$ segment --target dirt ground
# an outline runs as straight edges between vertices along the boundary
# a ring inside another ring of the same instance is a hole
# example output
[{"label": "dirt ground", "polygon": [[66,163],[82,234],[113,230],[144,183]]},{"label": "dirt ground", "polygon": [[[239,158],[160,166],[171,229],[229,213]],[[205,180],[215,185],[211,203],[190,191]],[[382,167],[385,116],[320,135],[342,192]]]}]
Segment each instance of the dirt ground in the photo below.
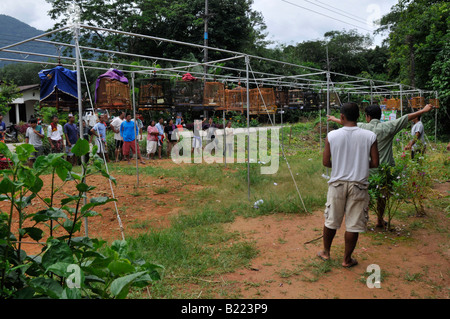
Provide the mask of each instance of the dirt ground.
[{"label": "dirt ground", "polygon": [[[316,254],[321,248],[321,233],[323,222],[323,214],[320,210],[308,215],[289,215],[277,214],[248,219],[239,217],[233,222],[225,226],[227,230],[241,232],[243,240],[254,242],[259,253],[250,266],[222,276],[217,279],[234,290],[240,291],[242,298],[277,299],[339,298],[346,299],[392,299],[429,298],[448,299],[450,295],[450,250],[448,230],[449,221],[444,212],[427,210],[428,217],[422,218],[411,217],[408,222],[434,223],[432,227],[420,227],[414,230],[402,229],[402,222],[395,221],[399,231],[387,233],[373,228],[373,217],[369,224],[369,231],[360,235],[354,256],[360,263],[349,269],[340,267],[343,251],[343,229],[338,231],[333,244],[331,265],[328,270],[318,271],[326,263],[317,258]],[[175,179],[140,175],[138,191],[135,187],[136,176],[115,176],[120,182],[113,188],[125,237],[133,236],[146,229],[135,226],[144,223],[164,227],[168,225],[168,217],[176,215],[183,206],[183,196],[187,196],[202,186],[194,185],[184,185]],[[102,238],[109,241],[123,238],[114,204],[109,203],[97,210],[103,215],[90,218],[88,222],[88,233],[90,237]],[[366,284],[366,268],[373,263],[380,267],[382,274],[381,288],[369,288]],[[89,180],[87,184],[97,186],[96,196],[111,196],[110,186],[106,179],[97,177]],[[436,185],[436,190],[443,196],[447,196],[450,189],[450,182]],[[24,244],[23,249],[30,253],[40,252],[39,244]],[[169,191],[163,194],[155,194],[154,189],[158,187],[166,187]],[[170,165],[168,159],[147,165]],[[36,210],[44,208],[42,204],[34,204]],[[0,206],[4,212],[6,203],[2,202]],[[128,165],[124,162],[116,165]]]}]

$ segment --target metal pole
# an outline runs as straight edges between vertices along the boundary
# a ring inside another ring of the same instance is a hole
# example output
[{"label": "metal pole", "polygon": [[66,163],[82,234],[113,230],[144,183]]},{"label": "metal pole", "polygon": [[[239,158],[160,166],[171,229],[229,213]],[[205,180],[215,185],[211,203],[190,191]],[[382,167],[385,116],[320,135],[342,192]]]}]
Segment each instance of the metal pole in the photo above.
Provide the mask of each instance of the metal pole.
[{"label": "metal pole", "polygon": [[[435,105],[435,143],[437,143],[437,118],[438,120],[437,115],[437,108],[436,106],[438,105]],[[435,94],[436,100],[437,102],[438,97],[438,93],[436,90]]]},{"label": "metal pole", "polygon": [[[79,134],[81,139],[83,139],[83,125],[82,104],[81,81],[80,53],[79,50],[79,33],[80,29],[79,26],[75,26],[74,29],[75,51],[76,59],[77,81],[77,96],[78,102],[79,124]],[[88,237],[88,221],[87,217],[84,218],[85,224],[85,236]],[[85,157],[83,154],[81,158],[82,166],[82,177],[85,172],[84,165],[85,161]],[[87,202],[86,197],[84,192],[83,197],[84,206]]]},{"label": "metal pole", "polygon": [[136,169],[136,189],[139,185],[139,177],[138,160],[138,156],[141,154],[138,154],[138,149],[137,145],[138,143],[137,139],[138,139],[139,132],[136,133],[137,125],[136,113],[135,106],[135,94],[134,90],[135,88],[135,84],[134,80],[135,78],[135,74],[136,73],[132,72],[132,93],[133,109],[134,127],[135,139],[135,143]]},{"label": "metal pole", "polygon": [[226,167],[227,162],[226,160],[227,154],[226,156],[227,151],[226,146],[226,127],[225,114],[225,110],[223,110],[223,151],[224,159],[225,169]]},{"label": "metal pole", "polygon": [[[208,43],[208,37],[209,39],[208,30],[209,11],[208,6],[208,0],[205,0],[205,7],[204,26],[204,63],[206,63],[208,62],[208,47],[207,49]],[[206,64],[204,66],[205,80],[208,73],[208,65]]]},{"label": "metal pole", "polygon": [[249,105],[250,101],[249,86],[249,66],[250,60],[249,56],[245,56],[246,70],[246,83],[247,109],[247,133],[248,137],[247,144],[248,152],[247,165],[247,169],[248,189],[248,200],[250,200],[250,144],[249,117]]},{"label": "metal pole", "polygon": [[400,102],[401,112],[401,116],[403,116],[403,103],[402,90],[402,86],[400,83]]}]

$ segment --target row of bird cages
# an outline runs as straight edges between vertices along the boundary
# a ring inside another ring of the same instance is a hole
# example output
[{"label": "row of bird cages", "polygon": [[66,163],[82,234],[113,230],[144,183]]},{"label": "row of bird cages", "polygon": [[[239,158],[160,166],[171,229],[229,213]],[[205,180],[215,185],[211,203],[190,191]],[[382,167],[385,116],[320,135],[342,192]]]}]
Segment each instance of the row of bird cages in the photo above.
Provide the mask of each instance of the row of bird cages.
[{"label": "row of bird cages", "polygon": [[[421,96],[416,96],[418,97],[413,97],[409,100],[408,101],[409,106],[413,109],[418,109],[422,108],[426,106],[426,102],[425,98]],[[435,98],[427,100],[429,101],[427,102],[432,105],[436,108],[439,108],[439,99]]]},{"label": "row of bird cages", "polygon": [[[233,89],[227,89],[224,83],[219,82],[189,81],[177,81],[173,82],[169,79],[157,78],[139,79],[138,110],[154,109],[164,109],[174,107],[178,109],[200,107],[243,112],[247,110],[247,89],[239,86]],[[311,107],[315,108],[326,104],[326,93],[319,93],[294,89],[255,88],[249,90],[250,101],[249,106],[250,111],[254,113],[275,113],[277,108],[287,106],[296,108]],[[97,93],[96,108],[122,108],[127,109],[131,108],[129,85],[105,78],[100,81]],[[339,105],[339,96],[335,93],[330,93],[330,106]]]}]

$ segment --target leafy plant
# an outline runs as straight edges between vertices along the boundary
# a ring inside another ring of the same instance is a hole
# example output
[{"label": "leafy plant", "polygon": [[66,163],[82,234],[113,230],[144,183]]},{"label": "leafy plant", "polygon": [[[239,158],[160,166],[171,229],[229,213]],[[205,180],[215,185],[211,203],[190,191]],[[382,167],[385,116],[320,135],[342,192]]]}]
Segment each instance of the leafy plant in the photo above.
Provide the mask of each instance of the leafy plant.
[{"label": "leafy plant", "polygon": [[[28,144],[19,145],[13,154],[4,143],[0,143],[0,151],[9,161],[9,168],[1,171],[2,177],[0,184],[0,200],[9,203],[9,213],[0,212],[0,297],[5,298],[53,298],[57,299],[88,298],[125,298],[131,286],[141,287],[161,278],[159,272],[163,266],[151,264],[142,260],[133,260],[133,254],[128,252],[126,240],[116,241],[110,247],[102,248],[106,242],[86,237],[74,237],[80,231],[82,219],[98,215],[94,208],[116,200],[106,197],[91,197],[88,202],[86,194],[96,188],[86,184],[86,177],[99,174],[115,182],[114,178],[107,173],[100,158],[96,154],[95,146],[88,163],[83,163],[81,175],[72,171],[72,165],[62,158],[63,154],[50,154],[46,156],[39,156],[32,167],[27,166],[28,159],[35,150],[33,146]],[[26,236],[39,243],[45,236],[45,225],[50,230],[41,252],[37,255],[28,255],[22,248],[22,240]],[[58,206],[54,196],[60,192],[63,186],[70,182],[74,182],[76,191],[75,195],[66,194]],[[71,151],[78,157],[89,153],[89,142],[80,138]],[[49,172],[51,177],[49,198],[43,196],[44,182],[41,177]],[[45,209],[30,213],[31,202],[37,200],[45,204]],[[13,234],[13,214],[18,221],[18,232]],[[31,222],[32,226],[25,227],[25,221]],[[57,178],[61,181],[63,185],[57,185]],[[61,230],[56,234],[56,229]]]}]

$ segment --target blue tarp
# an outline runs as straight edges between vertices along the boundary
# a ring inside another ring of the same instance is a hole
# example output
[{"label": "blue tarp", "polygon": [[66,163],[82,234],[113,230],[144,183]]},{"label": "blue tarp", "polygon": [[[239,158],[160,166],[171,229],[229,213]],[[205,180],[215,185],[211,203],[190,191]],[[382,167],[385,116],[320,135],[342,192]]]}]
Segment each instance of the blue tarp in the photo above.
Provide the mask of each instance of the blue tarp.
[{"label": "blue tarp", "polygon": [[78,98],[77,89],[77,78],[76,71],[72,71],[65,68],[61,66],[58,66],[52,69],[40,70],[39,75],[41,81],[40,90],[40,100],[41,102],[46,100],[49,101],[55,100],[55,96],[53,96],[56,88],[61,92],[68,95],[67,99],[68,98],[72,100]]}]

